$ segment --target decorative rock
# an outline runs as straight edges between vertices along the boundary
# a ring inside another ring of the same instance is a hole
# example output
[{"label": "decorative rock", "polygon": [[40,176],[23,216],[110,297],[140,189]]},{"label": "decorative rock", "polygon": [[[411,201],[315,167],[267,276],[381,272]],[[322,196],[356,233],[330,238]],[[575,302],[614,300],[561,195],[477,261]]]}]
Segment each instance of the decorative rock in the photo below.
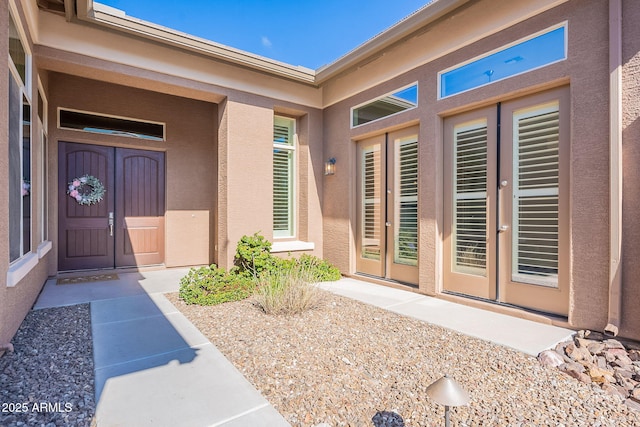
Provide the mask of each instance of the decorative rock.
[{"label": "decorative rock", "polygon": [[570,343],[565,349],[565,353],[573,360],[578,361],[584,360],[589,361],[592,359],[592,356],[588,349],[584,347],[577,347],[574,343]]},{"label": "decorative rock", "polygon": [[[628,406],[636,410],[640,409],[640,343],[625,340],[624,344],[618,340],[606,337],[600,333],[582,330],[578,332],[572,340],[557,344],[555,348],[567,362],[556,366],[560,370],[581,382],[597,384],[608,394],[622,397],[626,403],[631,402]],[[542,365],[550,363],[540,353],[539,360]]]},{"label": "decorative rock", "polygon": [[587,349],[593,354],[599,354],[605,349],[605,345],[603,343],[595,341],[591,341],[588,345],[587,343]]},{"label": "decorative rock", "polygon": [[540,363],[546,366],[557,367],[563,364],[564,360],[562,356],[553,350],[545,350],[539,354],[538,359]]},{"label": "decorative rock", "polygon": [[623,344],[617,340],[613,339],[608,339],[604,341],[604,343],[607,349],[620,349],[625,350],[625,348]]},{"label": "decorative rock", "polygon": [[611,395],[621,397],[619,398],[625,399],[627,395],[626,390],[623,389],[621,390],[617,387],[614,385],[609,384],[611,383],[606,383],[602,384],[602,389],[607,393]]},{"label": "decorative rock", "polygon": [[640,403],[632,399],[626,399],[624,403],[630,408],[636,411],[640,412]]}]

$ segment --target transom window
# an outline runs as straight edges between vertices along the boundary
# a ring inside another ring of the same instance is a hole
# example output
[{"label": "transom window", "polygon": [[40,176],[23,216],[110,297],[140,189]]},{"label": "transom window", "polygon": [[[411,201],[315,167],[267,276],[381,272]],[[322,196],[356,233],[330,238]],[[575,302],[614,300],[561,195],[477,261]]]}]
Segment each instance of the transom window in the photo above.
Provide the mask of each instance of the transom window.
[{"label": "transom window", "polygon": [[351,121],[352,127],[358,126],[412,109],[417,107],[417,84],[412,85],[398,90],[362,104],[351,109]]},{"label": "transom window", "polygon": [[559,25],[516,42],[511,45],[498,49],[439,73],[439,98],[444,98],[493,83],[567,59],[566,23]]},{"label": "transom window", "polygon": [[165,124],[126,118],[73,110],[67,109],[59,109],[59,124],[60,128],[113,135],[161,141],[165,140]]}]

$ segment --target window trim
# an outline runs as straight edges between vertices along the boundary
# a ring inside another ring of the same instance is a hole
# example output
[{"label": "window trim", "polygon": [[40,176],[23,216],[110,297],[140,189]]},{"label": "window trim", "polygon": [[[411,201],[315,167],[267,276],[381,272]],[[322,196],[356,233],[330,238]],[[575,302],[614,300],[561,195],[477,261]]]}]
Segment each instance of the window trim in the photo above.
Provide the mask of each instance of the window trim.
[{"label": "window trim", "polygon": [[[110,136],[132,138],[147,141],[166,142],[166,123],[162,122],[115,115],[100,113],[84,110],[62,107],[58,107],[56,116],[57,124],[57,128],[61,130],[87,133]],[[117,133],[118,132],[111,133],[65,127],[61,125],[61,111],[66,111],[99,117],[123,120],[142,123],[162,126],[163,137],[161,138],[150,136],[136,136],[125,132]]]},{"label": "window trim", "polygon": [[[48,223],[48,198],[47,166],[49,146],[48,127],[48,100],[41,81],[40,76],[37,77],[37,93],[38,100],[42,99],[42,110],[39,115],[36,115],[38,124],[39,150],[40,157],[38,166],[39,178],[38,182],[39,186],[38,190],[39,194],[38,200],[39,204],[40,226],[41,228],[39,233],[40,245],[37,252],[40,254],[40,246],[48,241],[49,236]],[[40,104],[38,103],[38,109]]]},{"label": "window trim", "polygon": [[[276,119],[289,121],[291,124],[291,128],[292,140],[291,144],[278,144],[274,141],[272,144],[272,149],[278,148],[286,150],[292,153],[291,168],[290,174],[291,178],[290,184],[291,188],[290,192],[291,196],[290,205],[290,227],[289,234],[285,235],[276,235],[276,231],[272,226],[272,231],[274,240],[279,239],[294,239],[297,235],[297,150],[298,141],[297,128],[297,119],[283,115],[274,114],[274,127],[275,125]],[[273,213],[273,207],[272,205],[272,215]]]},{"label": "window trim", "polygon": [[[350,108],[350,117],[349,121],[350,125],[350,129],[354,129],[363,126],[396,116],[398,115],[418,108],[419,104],[419,83],[420,82],[416,81],[396,89],[374,98],[368,100],[354,106]],[[415,106],[408,108],[404,110],[369,121],[365,123],[354,125],[354,111],[357,109],[385,98],[393,94],[410,88],[416,86],[416,101]]]},{"label": "window trim", "polygon": [[[10,0],[8,4],[9,18],[13,23],[25,53],[25,75],[23,80],[9,52],[8,57],[9,78],[15,79],[20,95],[20,118],[18,126],[20,150],[20,175],[24,177],[24,118],[23,114],[25,100],[29,106],[29,125],[30,157],[29,161],[31,173],[33,173],[33,157],[32,153],[34,129],[33,119],[32,69],[33,59],[31,50],[21,20],[15,18],[20,16],[14,2]],[[20,203],[20,255],[15,259],[11,260],[11,247],[9,253],[9,268],[7,272],[7,287],[15,286],[32,269],[37,265],[38,256],[30,243],[28,252],[25,252],[24,237],[24,205]],[[33,200],[30,204],[31,211],[29,217],[30,224],[29,231],[31,239],[33,238]]]},{"label": "window trim", "polygon": [[[521,75],[564,61],[568,59],[568,21],[564,21],[560,23],[546,28],[533,34],[529,35],[497,48],[442,70],[437,73],[437,99],[440,100],[455,96],[511,78]],[[442,79],[444,75],[454,70],[465,66],[510,48],[534,39],[538,37],[559,29],[564,27],[564,54],[563,58],[514,74],[467,89],[451,94],[442,96]]]}]

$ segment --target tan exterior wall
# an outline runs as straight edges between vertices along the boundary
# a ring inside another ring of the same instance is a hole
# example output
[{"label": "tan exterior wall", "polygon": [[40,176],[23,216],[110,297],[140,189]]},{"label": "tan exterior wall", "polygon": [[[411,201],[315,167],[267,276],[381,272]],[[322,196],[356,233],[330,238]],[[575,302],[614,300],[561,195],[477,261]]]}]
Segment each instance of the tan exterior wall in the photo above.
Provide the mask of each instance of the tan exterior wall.
[{"label": "tan exterior wall", "polygon": [[[7,274],[15,265],[9,266],[9,232],[8,228],[9,216],[8,177],[8,102],[8,90],[7,79],[9,75],[8,62],[0,60],[0,75],[5,76],[4,84],[0,84],[0,144],[0,202],[0,346],[7,344],[12,338],[29,310],[35,301],[40,290],[47,278],[48,265],[51,261],[51,252],[43,253],[39,259],[37,254],[41,236],[39,196],[43,190],[37,186],[41,171],[37,166],[39,162],[40,144],[37,135],[36,121],[32,119],[32,187],[31,192],[32,202],[31,257],[38,258],[37,262],[20,281],[11,287],[7,287]],[[0,54],[4,58],[8,58],[8,23],[9,11],[8,2],[3,0],[0,4]],[[31,84],[34,89],[32,104],[32,118],[38,115],[36,97],[38,70],[34,64]],[[18,3],[18,14],[16,18],[18,24],[25,21],[25,15]],[[33,52],[31,37],[25,25],[21,25],[27,33],[27,44]]]},{"label": "tan exterior wall", "polygon": [[[56,183],[58,174],[57,160],[58,156],[57,143],[61,141],[164,151],[166,164],[166,240],[165,265],[170,267],[213,263],[213,238],[207,238],[213,229],[217,183],[214,166],[217,162],[216,140],[217,136],[217,108],[215,104],[178,97],[56,73],[52,73],[49,78],[50,154],[50,166],[49,182]],[[151,141],[119,136],[111,136],[56,128],[58,107],[164,123],[166,124],[166,141]],[[57,211],[52,211],[50,217],[50,228],[54,243],[57,242]],[[51,190],[50,206],[57,206],[58,190],[55,184]],[[53,246],[57,257],[57,244]]]},{"label": "tan exterior wall", "polygon": [[640,223],[640,70],[640,14],[640,3],[633,0],[624,0],[623,5],[623,20],[622,24],[623,36],[622,54],[623,58],[623,126],[622,132],[623,138],[623,223],[622,314],[622,323],[620,333],[640,340],[640,311],[637,306],[640,299]]},{"label": "tan exterior wall", "polygon": [[[354,273],[355,199],[355,140],[420,122],[419,153],[420,159],[419,200],[420,247],[419,256],[420,275],[419,284],[420,292],[432,294],[442,291],[442,213],[443,189],[442,119],[449,115],[536,92],[549,87],[569,84],[571,91],[571,129],[570,226],[571,248],[569,269],[571,292],[569,312],[569,323],[576,326],[600,329],[606,324],[608,299],[608,82],[608,4],[600,1],[570,1],[405,73],[326,109],[324,127],[325,155],[338,158],[338,171],[335,176],[325,179],[324,207],[325,229],[325,256],[347,273]],[[437,100],[437,72],[557,24],[568,21],[568,60],[441,100]],[[350,108],[416,81],[419,85],[419,108],[349,130]],[[439,33],[455,39],[466,29],[458,24],[467,17],[485,15],[489,1],[475,3],[464,9],[453,19],[443,19],[425,34],[437,41]],[[392,50],[369,64],[362,66],[348,78],[356,80],[361,72],[365,78],[384,69],[386,60],[397,54]],[[394,48],[406,54],[406,45]]]},{"label": "tan exterior wall", "polygon": [[[300,110],[299,107],[255,98],[238,97],[229,99],[220,105],[219,114],[218,178],[219,182],[219,203],[217,211],[217,263],[226,268],[232,267],[237,241],[243,236],[258,232],[272,242],[296,240],[315,243],[315,249],[309,252],[320,256],[322,252],[322,212],[321,205],[322,179],[322,116],[318,110]],[[273,202],[272,198],[273,176],[272,162],[273,152],[273,126],[274,114],[288,116],[296,119],[297,130],[295,199],[296,237],[289,239],[273,239]]]}]

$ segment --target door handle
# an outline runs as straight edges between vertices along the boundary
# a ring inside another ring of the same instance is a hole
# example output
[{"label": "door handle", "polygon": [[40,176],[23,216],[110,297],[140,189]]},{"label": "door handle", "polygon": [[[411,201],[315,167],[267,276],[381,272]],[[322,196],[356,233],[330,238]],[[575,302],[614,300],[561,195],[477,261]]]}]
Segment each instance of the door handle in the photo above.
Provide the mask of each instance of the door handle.
[{"label": "door handle", "polygon": [[509,227],[508,225],[502,225],[498,228],[498,232],[501,233],[508,231]]},{"label": "door handle", "polygon": [[385,226],[388,227],[389,227],[393,224],[390,222],[385,222]]},{"label": "door handle", "polygon": [[109,232],[111,237],[113,237],[114,225],[114,214],[113,212],[109,212],[108,219]]}]

